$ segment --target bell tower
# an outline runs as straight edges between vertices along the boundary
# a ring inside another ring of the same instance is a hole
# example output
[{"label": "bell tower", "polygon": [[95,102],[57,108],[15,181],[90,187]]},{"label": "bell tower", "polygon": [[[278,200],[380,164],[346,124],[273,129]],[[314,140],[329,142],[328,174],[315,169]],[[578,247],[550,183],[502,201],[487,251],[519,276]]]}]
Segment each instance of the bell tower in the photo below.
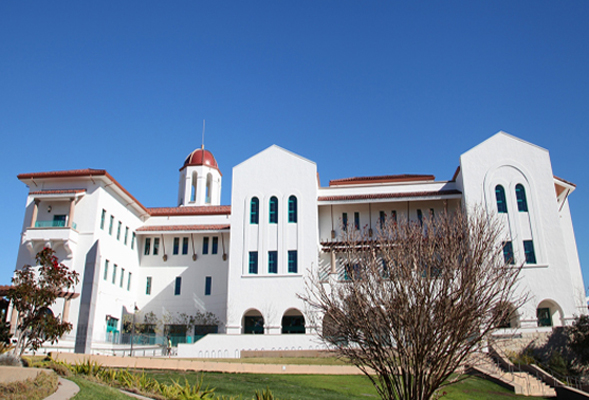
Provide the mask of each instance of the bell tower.
[{"label": "bell tower", "polygon": [[221,197],[221,189],[222,175],[218,167],[216,160],[211,152],[204,149],[204,144],[201,147],[191,152],[187,157],[180,171],[179,189],[178,196],[178,206],[201,206],[220,205]]}]

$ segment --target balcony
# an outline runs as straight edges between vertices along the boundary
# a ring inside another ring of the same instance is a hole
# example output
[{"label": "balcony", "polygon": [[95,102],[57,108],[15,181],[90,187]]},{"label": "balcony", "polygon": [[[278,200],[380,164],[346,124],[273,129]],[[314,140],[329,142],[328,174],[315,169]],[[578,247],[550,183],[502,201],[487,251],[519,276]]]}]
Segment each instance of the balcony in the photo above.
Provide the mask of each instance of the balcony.
[{"label": "balcony", "polygon": [[67,259],[71,258],[77,244],[79,234],[76,229],[76,225],[72,223],[72,227],[67,227],[65,221],[36,221],[33,227],[27,228],[22,236],[22,244],[26,246],[33,258],[43,247],[49,247],[57,251],[61,246],[65,250]]},{"label": "balcony", "polygon": [[[66,227],[66,220],[64,219],[62,220],[57,220],[41,221],[37,220],[35,223],[35,228],[62,228]],[[75,231],[77,228],[76,222],[72,223],[72,227]]]}]

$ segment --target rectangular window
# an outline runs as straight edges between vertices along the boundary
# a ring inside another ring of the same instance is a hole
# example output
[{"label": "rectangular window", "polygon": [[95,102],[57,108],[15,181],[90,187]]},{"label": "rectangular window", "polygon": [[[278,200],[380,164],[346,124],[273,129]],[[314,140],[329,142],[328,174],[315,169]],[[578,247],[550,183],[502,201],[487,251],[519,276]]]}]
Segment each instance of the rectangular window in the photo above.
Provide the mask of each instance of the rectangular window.
[{"label": "rectangular window", "polygon": [[119,240],[120,240],[121,230],[122,224],[120,220],[118,223],[116,239]]},{"label": "rectangular window", "polygon": [[258,272],[258,252],[256,251],[251,251],[253,252],[249,252],[249,273],[252,274],[257,274]]},{"label": "rectangular window", "polygon": [[116,280],[117,272],[117,264],[113,264],[113,269],[112,280],[112,284],[115,284]]},{"label": "rectangular window", "polygon": [[134,249],[134,245],[136,240],[136,235],[134,231],[132,234],[131,247],[131,249]]},{"label": "rectangular window", "polygon": [[430,209],[430,213],[429,215],[430,219],[434,219],[435,217],[435,212],[433,208]]},{"label": "rectangular window", "polygon": [[396,210],[392,210],[391,213],[391,219],[393,223],[396,223],[397,221],[397,214]]},{"label": "rectangular window", "polygon": [[211,295],[212,277],[208,276],[205,279],[205,295]]},{"label": "rectangular window", "polygon": [[177,255],[179,252],[180,239],[177,237],[175,237],[173,241],[173,255]]},{"label": "rectangular window", "polygon": [[182,250],[182,254],[184,255],[188,254],[188,246],[189,242],[188,237],[184,237],[183,239]]},{"label": "rectangular window", "polygon": [[106,260],[105,263],[104,277],[103,275],[104,280],[107,280],[109,265],[109,260]]},{"label": "rectangular window", "polygon": [[359,230],[360,226],[360,216],[359,212],[354,212],[354,226],[356,230]]},{"label": "rectangular window", "polygon": [[507,264],[514,264],[513,248],[512,243],[511,241],[505,241],[507,242],[503,242],[503,248],[504,262]]},{"label": "rectangular window", "polygon": [[159,245],[160,239],[158,238],[154,238],[153,249],[153,255],[158,255],[159,253]]},{"label": "rectangular window", "polygon": [[145,241],[144,255],[150,255],[151,243],[151,238],[146,238]]},{"label": "rectangular window", "polygon": [[271,273],[276,274],[277,272],[277,251],[269,251],[268,254],[268,273]]},{"label": "rectangular window", "polygon": [[103,208],[101,216],[100,229],[104,230],[105,221],[106,215],[106,210],[104,209]]},{"label": "rectangular window", "polygon": [[121,269],[120,282],[120,287],[122,288],[123,286],[125,270],[124,268]]},{"label": "rectangular window", "polygon": [[536,260],[534,248],[532,240],[525,240],[527,241],[523,241],[525,254],[525,259],[527,264],[536,264]]},{"label": "rectangular window", "polygon": [[180,277],[176,277],[175,282],[174,295],[180,295],[181,293],[181,286],[182,278]]},{"label": "rectangular window", "polygon": [[288,272],[291,273],[296,273],[298,272],[297,259],[297,250],[289,250],[288,253]]},{"label": "rectangular window", "polygon": [[124,245],[127,245],[128,236],[129,228],[127,227],[125,227],[124,243]]},{"label": "rectangular window", "polygon": [[384,211],[380,211],[379,214],[379,220],[380,228],[383,229],[385,225],[386,217],[386,213]]},{"label": "rectangular window", "polygon": [[213,237],[212,240],[212,254],[218,254],[218,237]]},{"label": "rectangular window", "polygon": [[423,224],[423,217],[421,209],[417,209],[417,216],[420,226],[424,225]]},{"label": "rectangular window", "polygon": [[109,230],[109,235],[112,235],[113,231],[114,220],[114,216],[111,215],[110,217]]},{"label": "rectangular window", "polygon": [[209,241],[209,237],[204,237],[203,240],[203,244],[202,253],[204,254],[208,254]]},{"label": "rectangular window", "polygon": [[347,213],[342,213],[342,225],[344,230],[347,230],[348,222],[348,217]]},{"label": "rectangular window", "polygon": [[128,274],[127,289],[127,291],[130,291],[131,286],[132,274],[130,271]]},{"label": "rectangular window", "polygon": [[150,276],[148,276],[146,282],[146,295],[151,295],[152,279],[152,277]]}]

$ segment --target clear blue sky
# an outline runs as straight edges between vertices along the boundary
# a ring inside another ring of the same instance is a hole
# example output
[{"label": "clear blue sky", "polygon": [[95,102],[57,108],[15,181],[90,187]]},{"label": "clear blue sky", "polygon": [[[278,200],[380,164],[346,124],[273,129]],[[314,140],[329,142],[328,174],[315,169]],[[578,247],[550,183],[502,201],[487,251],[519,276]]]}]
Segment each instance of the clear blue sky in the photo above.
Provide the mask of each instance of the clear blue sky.
[{"label": "clear blue sky", "polygon": [[585,277],[589,277],[589,181],[587,164],[589,137],[589,1],[411,1],[316,1],[102,1],[96,2],[30,1],[0,2],[0,189],[0,249],[3,259],[0,269],[0,284],[8,284],[14,270],[28,189],[16,177],[17,173],[84,168],[105,169],[146,206],[176,206],[178,171],[187,153],[200,145],[202,120],[206,119],[206,147],[215,154],[223,174],[223,204],[230,204],[231,167],[274,143],[317,162],[323,186],[331,179],[355,176],[429,172],[441,180],[450,179],[459,163],[459,155],[501,129],[550,150],[555,174],[578,185],[570,200],[579,251]]}]

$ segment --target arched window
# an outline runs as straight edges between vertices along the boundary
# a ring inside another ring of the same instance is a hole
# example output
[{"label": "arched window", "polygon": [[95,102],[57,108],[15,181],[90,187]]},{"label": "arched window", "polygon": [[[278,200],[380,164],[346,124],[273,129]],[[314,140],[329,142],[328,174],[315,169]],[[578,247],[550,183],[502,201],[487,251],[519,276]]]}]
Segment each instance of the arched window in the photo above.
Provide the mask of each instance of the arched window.
[{"label": "arched window", "polygon": [[496,197],[498,213],[507,213],[507,206],[505,192],[503,186],[499,185],[498,184],[495,188]]},{"label": "arched window", "polygon": [[256,196],[251,199],[250,206],[250,224],[258,224],[259,222],[259,200]]},{"label": "arched window", "polygon": [[515,189],[518,208],[518,211],[523,212],[528,212],[528,208],[525,190],[522,184],[518,184]]},{"label": "arched window", "polygon": [[270,198],[269,207],[269,223],[278,223],[278,201],[277,197],[273,196]]},{"label": "arched window", "polygon": [[288,204],[288,222],[291,223],[296,223],[297,221],[297,200],[296,196],[292,195],[289,197]]},{"label": "arched window", "polygon": [[209,173],[207,176],[206,187],[206,191],[205,200],[206,204],[210,204],[211,203],[212,191],[212,175]]},{"label": "arched window", "polygon": [[191,191],[190,202],[194,202],[196,201],[197,187],[197,172],[193,172],[192,177],[191,187]]}]

